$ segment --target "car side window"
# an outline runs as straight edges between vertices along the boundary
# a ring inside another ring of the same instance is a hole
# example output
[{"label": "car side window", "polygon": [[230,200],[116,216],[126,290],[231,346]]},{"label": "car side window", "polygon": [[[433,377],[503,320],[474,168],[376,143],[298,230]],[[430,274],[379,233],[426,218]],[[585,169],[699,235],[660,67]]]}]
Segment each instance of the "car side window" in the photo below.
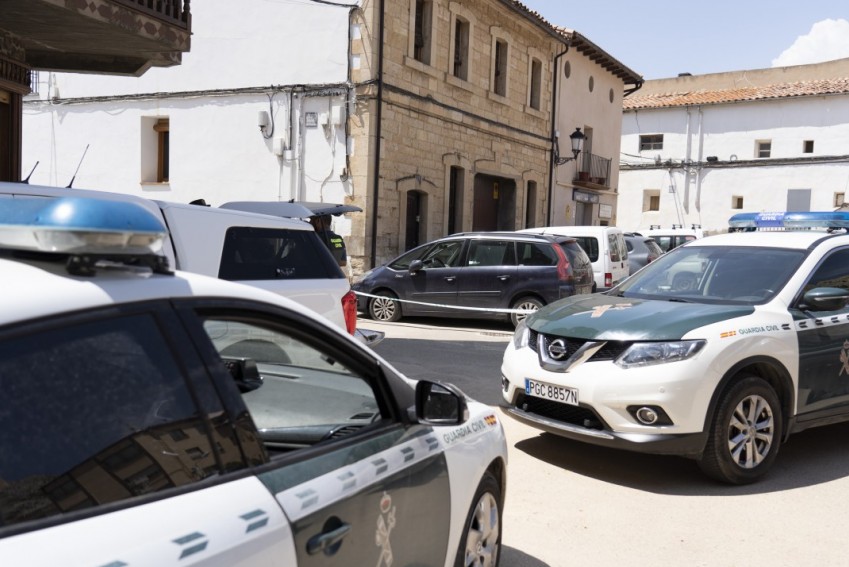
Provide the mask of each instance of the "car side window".
[{"label": "car side window", "polygon": [[446,267],[454,267],[459,265],[463,242],[460,240],[455,241],[443,242],[435,244],[422,258],[422,262],[425,267],[431,267],[435,268]]},{"label": "car side window", "polygon": [[377,394],[371,382],[361,373],[338,359],[326,345],[311,341],[284,327],[266,321],[208,315],[204,319],[203,325],[242,396],[267,451],[272,456],[350,434],[381,420],[382,415]]},{"label": "car side window", "polygon": [[329,266],[322,249],[326,248],[314,232],[310,230],[246,227],[230,227],[226,234],[218,277],[222,279],[234,281],[252,280],[301,279],[320,279],[338,277],[345,277]]},{"label": "car side window", "polygon": [[516,265],[515,253],[512,241],[500,240],[471,240],[468,258],[468,266],[491,266]]},{"label": "car side window", "polygon": [[15,403],[7,405],[0,415],[0,527],[109,504],[193,483],[219,472],[215,452],[240,450],[234,446],[212,448],[205,423],[170,348],[151,315],[137,314],[81,323],[10,337],[0,341],[0,392]]},{"label": "car side window", "polygon": [[387,265],[394,270],[405,270],[409,269],[410,265],[414,260],[421,259],[426,252],[430,249],[430,245],[423,245],[406,252]]},{"label": "car side window", "polygon": [[558,259],[556,253],[551,245],[528,242],[516,242],[517,252],[518,264],[526,266],[553,266],[557,264]]},{"label": "car side window", "polygon": [[818,287],[825,287],[838,288],[849,290],[849,249],[841,249],[830,254],[819,266],[803,289],[803,293]]}]

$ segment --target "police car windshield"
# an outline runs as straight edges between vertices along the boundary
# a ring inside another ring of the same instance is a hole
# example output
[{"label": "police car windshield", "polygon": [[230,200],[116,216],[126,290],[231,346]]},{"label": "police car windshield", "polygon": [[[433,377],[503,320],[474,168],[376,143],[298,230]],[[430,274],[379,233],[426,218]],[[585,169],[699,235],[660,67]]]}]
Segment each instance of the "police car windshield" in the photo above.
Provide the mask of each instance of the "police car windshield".
[{"label": "police car windshield", "polygon": [[691,246],[675,249],[647,266],[614,290],[618,296],[641,298],[724,304],[757,304],[767,302],[784,287],[790,277],[798,268],[805,256],[805,250],[738,246]]}]

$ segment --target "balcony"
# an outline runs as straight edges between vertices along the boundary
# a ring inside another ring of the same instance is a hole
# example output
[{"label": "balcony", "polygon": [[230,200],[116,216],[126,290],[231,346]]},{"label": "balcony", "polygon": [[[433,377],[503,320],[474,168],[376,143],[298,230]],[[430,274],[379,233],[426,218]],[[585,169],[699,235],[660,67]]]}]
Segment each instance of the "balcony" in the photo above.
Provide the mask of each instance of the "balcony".
[{"label": "balcony", "polygon": [[7,32],[17,39],[25,58],[22,62],[31,69],[67,72],[77,72],[139,76],[152,66],[172,66],[181,64],[182,53],[190,51],[191,21],[190,0],[88,0],[84,2],[57,2],[53,0],[28,0],[24,2],[2,2],[3,14],[0,20],[0,36]]},{"label": "balcony", "polygon": [[575,185],[598,190],[610,190],[610,169],[612,160],[590,153],[582,153],[579,157],[575,175],[573,182]]}]

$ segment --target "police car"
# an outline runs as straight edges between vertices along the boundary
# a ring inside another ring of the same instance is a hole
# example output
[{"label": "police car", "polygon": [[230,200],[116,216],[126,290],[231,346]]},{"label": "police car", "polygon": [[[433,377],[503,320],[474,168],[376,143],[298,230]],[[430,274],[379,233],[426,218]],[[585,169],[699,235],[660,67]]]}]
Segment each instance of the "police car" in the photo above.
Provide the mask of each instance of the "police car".
[{"label": "police car", "polygon": [[[650,453],[680,455],[695,458],[704,472],[721,481],[736,484],[753,482],[768,471],[787,436],[806,428],[849,420],[849,212],[744,214],[731,218],[729,233],[696,240],[666,254],[609,292],[566,299],[552,304],[528,317],[507,348],[502,363],[502,388],[508,414],[529,425],[562,436],[590,443]],[[673,280],[683,272],[692,276],[694,286],[675,286]]]},{"label": "police car", "polygon": [[172,271],[159,252],[167,231],[160,221],[133,203],[69,198],[48,200],[20,198],[4,203],[0,213],[0,456],[0,556],[4,565],[122,566],[145,565],[265,566],[356,565],[498,565],[506,471],[506,441],[494,408],[469,400],[452,385],[409,380],[350,335],[302,306],[265,290],[195,274]]}]

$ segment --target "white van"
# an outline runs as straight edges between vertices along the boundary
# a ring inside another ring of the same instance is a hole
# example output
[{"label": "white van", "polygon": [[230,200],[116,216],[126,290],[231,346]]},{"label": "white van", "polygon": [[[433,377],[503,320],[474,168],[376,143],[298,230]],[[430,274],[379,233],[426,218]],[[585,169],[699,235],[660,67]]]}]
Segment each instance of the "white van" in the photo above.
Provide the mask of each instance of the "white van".
[{"label": "white van", "polygon": [[638,231],[639,234],[653,237],[663,251],[667,252],[681,245],[704,236],[701,225],[694,224],[689,228],[685,228],[681,225],[672,224],[671,228],[664,228],[659,225],[651,225],[650,229]]},{"label": "white van", "polygon": [[574,237],[587,254],[592,262],[594,279],[593,292],[604,291],[614,286],[629,276],[630,272],[627,247],[622,230],[616,227],[608,226],[558,226],[556,227],[542,227],[525,229],[519,232],[525,232],[560,235]]}]

